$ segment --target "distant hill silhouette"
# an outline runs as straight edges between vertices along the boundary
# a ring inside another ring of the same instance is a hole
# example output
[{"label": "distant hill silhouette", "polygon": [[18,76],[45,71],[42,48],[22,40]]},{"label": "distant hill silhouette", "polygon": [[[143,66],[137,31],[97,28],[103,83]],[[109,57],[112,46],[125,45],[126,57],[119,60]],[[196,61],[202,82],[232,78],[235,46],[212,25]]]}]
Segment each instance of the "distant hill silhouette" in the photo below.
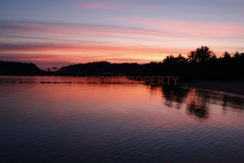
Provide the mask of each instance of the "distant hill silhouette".
[{"label": "distant hill silhouette", "polygon": [[48,75],[56,75],[79,76],[115,76],[119,75],[128,76],[179,76],[179,81],[213,80],[244,81],[244,53],[240,53],[236,52],[232,57],[228,52],[225,52],[223,56],[217,57],[207,46],[203,46],[189,53],[188,57],[183,57],[181,54],[176,57],[172,56],[168,56],[161,62],[152,62],[147,64],[127,63],[110,63],[105,61],[99,62],[92,62],[84,64],[76,64],[60,68],[58,71],[52,72],[47,71],[43,71],[33,64],[29,63],[9,62],[0,61],[0,75],[41,75],[39,74]]},{"label": "distant hill silhouette", "polygon": [[0,75],[42,75],[46,73],[45,71],[39,69],[35,64],[29,63],[14,62],[8,61],[0,61]]}]

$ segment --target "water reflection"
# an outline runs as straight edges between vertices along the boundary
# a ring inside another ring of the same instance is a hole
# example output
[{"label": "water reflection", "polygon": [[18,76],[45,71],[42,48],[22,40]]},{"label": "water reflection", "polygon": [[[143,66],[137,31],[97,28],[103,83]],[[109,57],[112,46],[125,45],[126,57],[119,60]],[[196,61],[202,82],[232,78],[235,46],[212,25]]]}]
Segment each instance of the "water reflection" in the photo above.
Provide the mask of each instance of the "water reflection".
[{"label": "water reflection", "polygon": [[243,162],[244,140],[243,142],[244,128],[243,108],[244,102],[243,97],[217,92],[198,89],[193,89],[177,87],[152,87],[148,85],[136,84],[84,84],[74,83],[72,78],[62,77],[13,77],[9,77],[0,83],[0,102],[1,106],[0,113],[0,162],[121,162],[122,159],[126,162],[198,162],[202,160],[208,162]]},{"label": "water reflection", "polygon": [[[230,95],[230,94],[213,91],[201,89],[192,89],[173,86],[169,87],[170,86],[163,86],[162,89],[162,96],[165,102],[165,105],[169,107],[173,107],[177,109],[181,109],[183,104],[186,104],[187,115],[194,116],[197,118],[202,119],[206,119],[209,117],[210,111],[209,104],[221,105],[224,112],[229,109],[234,109],[239,112],[242,112],[244,109],[244,102],[243,97],[235,95]],[[155,87],[150,88],[155,90]]]},{"label": "water reflection", "polygon": [[162,95],[166,102],[165,103],[166,106],[172,107],[172,102],[176,102],[177,104],[176,108],[179,109],[181,108],[181,105],[180,104],[184,103],[188,92],[189,92],[189,89],[182,89],[178,87],[170,86],[172,87],[164,86],[162,88]]},{"label": "water reflection", "polygon": [[188,114],[196,117],[201,119],[205,119],[208,118],[209,114],[209,109],[208,105],[209,103],[209,99],[204,92],[194,89],[192,89],[188,94],[186,102]]}]

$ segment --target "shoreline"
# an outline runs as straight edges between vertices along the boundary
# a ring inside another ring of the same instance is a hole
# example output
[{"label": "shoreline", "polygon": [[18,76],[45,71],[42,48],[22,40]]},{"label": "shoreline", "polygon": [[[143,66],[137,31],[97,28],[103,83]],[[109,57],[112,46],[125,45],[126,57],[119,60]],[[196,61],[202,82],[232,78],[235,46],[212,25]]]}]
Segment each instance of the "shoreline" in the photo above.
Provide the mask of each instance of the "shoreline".
[{"label": "shoreline", "polygon": [[184,86],[191,88],[207,89],[208,90],[218,91],[231,94],[239,95],[244,96],[244,82],[240,82],[222,81],[197,81],[199,82],[195,82],[185,83],[181,85]]},{"label": "shoreline", "polygon": [[[236,81],[195,81],[193,82],[177,83],[178,86],[192,88],[206,89],[207,90],[218,91],[231,94],[244,96],[244,82]],[[20,77],[26,78],[31,77],[75,77],[73,76],[55,75],[40,75],[30,76],[16,75],[18,76],[12,75],[0,75],[0,78],[9,77],[11,78]],[[69,82],[65,81],[41,81],[36,83],[71,83],[69,80]],[[35,83],[35,82],[16,81],[12,81],[8,83]],[[2,83],[1,80],[0,83]],[[2,82],[5,83],[7,82]]]}]

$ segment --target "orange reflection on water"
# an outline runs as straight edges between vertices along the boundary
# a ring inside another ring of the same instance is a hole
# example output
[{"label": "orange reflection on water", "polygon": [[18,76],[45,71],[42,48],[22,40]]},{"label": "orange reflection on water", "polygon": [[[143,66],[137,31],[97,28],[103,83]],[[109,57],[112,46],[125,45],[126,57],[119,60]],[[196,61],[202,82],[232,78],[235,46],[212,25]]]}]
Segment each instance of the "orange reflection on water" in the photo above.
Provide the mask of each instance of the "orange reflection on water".
[{"label": "orange reflection on water", "polygon": [[[190,131],[193,125],[218,127],[225,126],[238,128],[243,122],[243,99],[239,97],[235,97],[224,94],[195,89],[184,89],[176,87],[152,87],[147,85],[137,84],[76,84],[81,80],[73,77],[32,77],[33,84],[1,84],[1,92],[9,92],[4,90],[12,90],[13,93],[7,93],[1,100],[6,99],[2,103],[21,115],[37,119],[48,119],[51,123],[53,118],[60,123],[73,120],[80,121],[91,119],[98,121],[105,119],[111,123],[118,123],[122,125],[129,123],[138,129],[146,130],[150,128],[164,127],[172,129],[182,127],[186,131]],[[20,80],[26,80],[30,81],[30,79],[21,77]],[[18,80],[18,78],[11,78],[11,80]],[[51,81],[46,83],[40,84],[44,81]]]}]

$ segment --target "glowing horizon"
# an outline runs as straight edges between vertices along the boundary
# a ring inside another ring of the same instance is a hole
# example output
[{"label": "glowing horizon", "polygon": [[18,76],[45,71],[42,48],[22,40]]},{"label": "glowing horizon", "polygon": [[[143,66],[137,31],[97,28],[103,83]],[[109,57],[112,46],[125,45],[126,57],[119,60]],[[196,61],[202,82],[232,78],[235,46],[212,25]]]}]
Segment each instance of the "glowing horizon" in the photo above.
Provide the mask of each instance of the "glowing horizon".
[{"label": "glowing horizon", "polygon": [[244,0],[212,0],[200,1],[186,0],[160,1],[156,0],[148,1],[111,1],[77,0],[66,1],[62,0],[55,0],[51,2],[45,0],[36,3],[29,1],[17,0],[14,2],[0,2],[1,15],[0,16],[0,60],[11,60],[32,62],[41,67],[61,66],[69,64],[91,62],[91,61],[128,62],[146,63],[152,61],[161,61],[166,55],[177,55],[181,54],[185,56],[192,50],[202,45],[207,46],[218,56],[222,55],[226,51],[233,53],[237,51],[244,52],[244,23],[243,19],[244,15],[242,9],[244,6]]}]

